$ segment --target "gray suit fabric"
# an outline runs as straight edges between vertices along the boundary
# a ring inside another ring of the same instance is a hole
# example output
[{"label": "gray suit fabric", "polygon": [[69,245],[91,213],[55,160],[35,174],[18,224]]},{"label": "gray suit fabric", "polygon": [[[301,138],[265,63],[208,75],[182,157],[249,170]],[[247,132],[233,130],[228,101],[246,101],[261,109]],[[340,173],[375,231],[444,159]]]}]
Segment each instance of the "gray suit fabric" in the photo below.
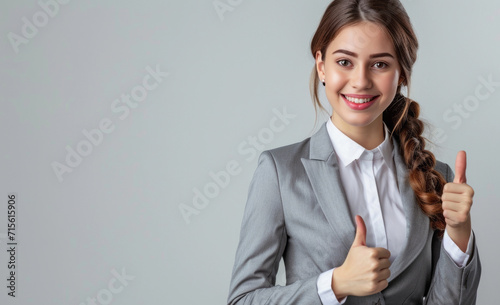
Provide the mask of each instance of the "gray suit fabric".
[{"label": "gray suit fabric", "polygon": [[[320,274],[343,263],[355,236],[355,224],[351,216],[339,175],[337,158],[324,123],[319,131],[311,137],[298,143],[263,152],[251,183],[241,228],[240,239],[235,259],[227,304],[271,304],[322,304],[317,292],[316,282]],[[481,272],[481,265],[476,245],[467,265],[459,269],[442,247],[441,241],[435,235],[428,218],[423,213],[416,202],[414,193],[408,182],[408,171],[398,151],[399,145],[393,139],[395,164],[397,171],[397,182],[403,203],[407,222],[406,233],[406,242],[400,255],[395,259],[390,268],[389,286],[380,293],[363,297],[349,296],[345,305],[362,304],[459,304],[470,305],[475,303]],[[286,271],[286,286],[274,286],[281,256],[283,257]],[[453,173],[448,165],[438,161],[436,168],[449,181],[453,181]]]}]

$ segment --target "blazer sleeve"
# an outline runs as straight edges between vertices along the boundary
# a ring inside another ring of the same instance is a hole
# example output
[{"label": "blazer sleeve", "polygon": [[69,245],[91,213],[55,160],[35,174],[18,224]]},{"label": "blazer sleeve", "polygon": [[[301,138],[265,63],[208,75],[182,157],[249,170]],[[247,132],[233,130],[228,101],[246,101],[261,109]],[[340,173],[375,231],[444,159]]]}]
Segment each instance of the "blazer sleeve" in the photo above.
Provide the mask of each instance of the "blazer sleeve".
[{"label": "blazer sleeve", "polygon": [[278,173],[274,158],[269,151],[264,151],[259,158],[258,166],[253,177],[250,187],[241,227],[239,244],[237,249],[228,298],[228,304],[232,305],[267,304],[277,305],[282,304],[321,304],[317,291],[316,283],[318,276],[297,281],[292,284],[284,286],[275,286],[275,282],[280,260],[287,244],[287,236],[284,213],[280,191],[280,185]]},{"label": "blazer sleeve", "polygon": [[[481,272],[481,265],[475,238],[474,233],[472,233],[473,243],[473,250],[468,264],[459,268],[445,250],[441,242],[433,244],[437,246],[438,252],[432,255],[438,257],[434,270],[430,288],[424,303],[428,305],[448,304],[467,305],[471,305],[476,304],[477,291],[479,284]],[[441,164],[443,168],[442,173],[445,173],[444,177],[449,182],[453,181],[454,175],[450,167],[445,164]]]}]

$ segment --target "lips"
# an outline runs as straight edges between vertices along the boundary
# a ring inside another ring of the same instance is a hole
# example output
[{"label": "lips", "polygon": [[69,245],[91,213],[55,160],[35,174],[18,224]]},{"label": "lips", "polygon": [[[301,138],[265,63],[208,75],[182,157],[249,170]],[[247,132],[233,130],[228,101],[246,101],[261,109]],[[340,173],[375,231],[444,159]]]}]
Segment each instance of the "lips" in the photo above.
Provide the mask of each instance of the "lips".
[{"label": "lips", "polygon": [[378,96],[360,95],[343,95],[344,98],[351,102],[359,104],[364,103],[366,103],[373,100],[373,99],[377,97]]},{"label": "lips", "polygon": [[345,102],[351,109],[356,110],[364,110],[368,108],[372,105],[378,100],[379,96],[361,95],[351,95],[347,96],[343,94],[341,94],[342,97]]}]

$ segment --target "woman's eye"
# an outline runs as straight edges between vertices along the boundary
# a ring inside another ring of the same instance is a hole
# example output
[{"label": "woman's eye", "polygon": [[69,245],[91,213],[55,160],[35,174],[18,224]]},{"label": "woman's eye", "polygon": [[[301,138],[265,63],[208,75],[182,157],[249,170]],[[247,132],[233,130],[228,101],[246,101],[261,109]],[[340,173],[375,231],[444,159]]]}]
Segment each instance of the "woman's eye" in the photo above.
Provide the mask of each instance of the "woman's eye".
[{"label": "woman's eye", "polygon": [[338,64],[345,67],[349,65],[349,61],[347,60],[340,60],[336,62],[338,63]]},{"label": "woman's eye", "polygon": [[383,68],[387,67],[388,65],[386,63],[382,62],[378,62],[374,64],[375,67],[380,69]]}]

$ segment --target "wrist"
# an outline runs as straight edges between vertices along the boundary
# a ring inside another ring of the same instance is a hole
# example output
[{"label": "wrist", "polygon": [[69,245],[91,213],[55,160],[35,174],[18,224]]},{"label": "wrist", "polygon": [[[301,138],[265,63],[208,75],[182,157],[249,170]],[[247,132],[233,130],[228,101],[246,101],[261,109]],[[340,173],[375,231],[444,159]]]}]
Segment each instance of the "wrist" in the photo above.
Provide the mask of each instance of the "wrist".
[{"label": "wrist", "polygon": [[342,272],[342,267],[338,267],[333,270],[331,286],[332,290],[337,298],[338,302],[348,296],[348,293],[342,285],[344,281],[343,282],[341,274]]},{"label": "wrist", "polygon": [[471,226],[470,217],[469,220],[461,226],[453,226],[453,227],[449,225],[446,226],[446,230],[449,236],[456,245],[464,252],[466,251],[467,247],[471,234]]}]

